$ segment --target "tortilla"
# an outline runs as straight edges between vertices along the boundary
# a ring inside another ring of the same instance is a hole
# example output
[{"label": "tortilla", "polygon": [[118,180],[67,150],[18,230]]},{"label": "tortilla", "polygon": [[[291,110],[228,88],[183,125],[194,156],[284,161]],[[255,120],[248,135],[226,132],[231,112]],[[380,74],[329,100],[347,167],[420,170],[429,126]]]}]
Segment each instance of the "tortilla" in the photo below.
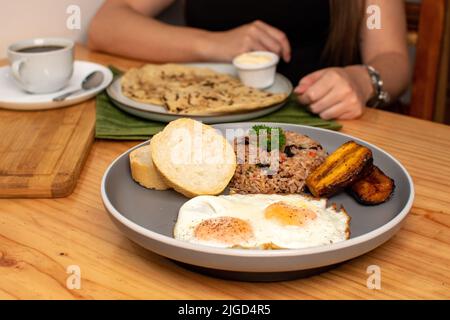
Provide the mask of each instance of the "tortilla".
[{"label": "tortilla", "polygon": [[148,64],[138,69],[130,69],[121,79],[122,93],[129,98],[140,102],[165,106],[168,112],[180,114],[188,114],[205,115],[230,113],[263,108],[282,102],[287,98],[287,94],[283,93],[276,94],[248,87],[242,84],[238,79],[226,74],[221,74],[209,69],[173,64],[156,65]]}]

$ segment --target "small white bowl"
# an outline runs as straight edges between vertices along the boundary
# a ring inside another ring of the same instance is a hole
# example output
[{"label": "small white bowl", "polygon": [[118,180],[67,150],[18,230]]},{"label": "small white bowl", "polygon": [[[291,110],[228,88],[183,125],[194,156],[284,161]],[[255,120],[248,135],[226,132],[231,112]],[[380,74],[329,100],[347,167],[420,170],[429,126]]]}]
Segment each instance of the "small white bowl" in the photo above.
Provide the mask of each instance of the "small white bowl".
[{"label": "small white bowl", "polygon": [[238,56],[233,59],[233,64],[236,68],[240,79],[244,85],[260,89],[270,87],[274,82],[276,71],[276,67],[279,61],[278,55],[268,51],[254,51],[252,52],[244,53]]}]

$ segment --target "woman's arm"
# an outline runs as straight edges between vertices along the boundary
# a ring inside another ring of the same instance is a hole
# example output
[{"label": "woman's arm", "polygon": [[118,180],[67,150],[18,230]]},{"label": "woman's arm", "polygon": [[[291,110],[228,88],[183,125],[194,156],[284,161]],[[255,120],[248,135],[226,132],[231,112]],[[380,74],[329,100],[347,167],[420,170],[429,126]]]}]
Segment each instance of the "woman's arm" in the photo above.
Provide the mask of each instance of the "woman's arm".
[{"label": "woman's arm", "polygon": [[97,13],[90,26],[88,44],[90,48],[111,53],[154,62],[212,61],[229,61],[235,56],[243,52],[254,50],[269,50],[282,56],[287,62],[290,58],[290,45],[284,33],[277,29],[260,21],[255,22],[224,32],[213,32],[187,27],[174,26],[160,22],[152,18],[173,2],[173,0],[107,0]]},{"label": "woman's arm", "polygon": [[162,23],[152,18],[171,4],[174,0],[107,0],[99,10],[91,23],[88,34],[88,44],[90,48],[124,56],[145,60],[151,60],[155,62],[170,61],[179,61],[200,60],[202,53],[203,41],[206,36],[206,32],[197,29],[176,27]]},{"label": "woman's arm", "polygon": [[[360,45],[363,63],[373,66],[380,74],[384,82],[384,89],[395,99],[406,89],[409,82],[409,59],[406,41],[406,24],[403,0],[366,0],[366,7],[373,4],[379,6],[381,10],[381,29],[368,30],[366,23],[367,16],[363,20]],[[311,111],[326,119],[351,119],[359,117],[363,112],[366,103],[373,94],[373,90],[370,78],[365,67],[360,65],[355,65],[342,68],[329,68],[315,72],[303,78],[295,90],[301,102],[310,105]]]},{"label": "woman's arm", "polygon": [[364,63],[373,66],[380,74],[384,82],[384,89],[389,92],[394,99],[398,98],[406,89],[409,83],[410,75],[410,65],[407,44],[407,30],[404,3],[402,0],[368,0],[367,5],[374,4],[380,6],[382,23],[380,30],[376,29],[370,30],[364,24],[361,33],[362,37],[361,48],[361,52]]}]

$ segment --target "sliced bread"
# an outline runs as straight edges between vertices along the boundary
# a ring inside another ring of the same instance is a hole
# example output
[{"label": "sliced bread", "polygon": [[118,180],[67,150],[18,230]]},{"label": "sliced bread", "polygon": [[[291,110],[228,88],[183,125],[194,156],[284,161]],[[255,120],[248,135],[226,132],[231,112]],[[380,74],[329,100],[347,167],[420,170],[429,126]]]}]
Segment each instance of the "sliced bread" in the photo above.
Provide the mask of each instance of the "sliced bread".
[{"label": "sliced bread", "polygon": [[150,145],[145,145],[134,150],[129,155],[130,159],[130,163],[132,178],[141,185],[146,188],[160,190],[164,190],[169,189],[169,186],[166,184],[161,176],[154,166],[151,155],[151,150]]},{"label": "sliced bread", "polygon": [[188,197],[192,197],[200,195],[213,195],[220,194],[226,187],[233,176],[236,168],[236,157],[232,146],[222,135],[213,128],[200,122],[187,118],[183,118],[170,122],[164,130],[153,137],[151,147],[152,158],[156,167],[168,185],[177,191]]}]

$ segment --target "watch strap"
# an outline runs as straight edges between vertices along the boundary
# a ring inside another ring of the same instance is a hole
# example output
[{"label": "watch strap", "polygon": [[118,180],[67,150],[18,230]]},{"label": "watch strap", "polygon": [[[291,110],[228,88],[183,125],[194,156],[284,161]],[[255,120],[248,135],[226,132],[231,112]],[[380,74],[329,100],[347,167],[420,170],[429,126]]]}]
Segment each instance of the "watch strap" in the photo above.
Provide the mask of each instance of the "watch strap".
[{"label": "watch strap", "polygon": [[374,95],[366,102],[369,107],[381,107],[389,104],[390,100],[390,96],[388,92],[384,90],[384,84],[379,73],[376,69],[369,65],[365,65],[372,83],[374,91]]}]

